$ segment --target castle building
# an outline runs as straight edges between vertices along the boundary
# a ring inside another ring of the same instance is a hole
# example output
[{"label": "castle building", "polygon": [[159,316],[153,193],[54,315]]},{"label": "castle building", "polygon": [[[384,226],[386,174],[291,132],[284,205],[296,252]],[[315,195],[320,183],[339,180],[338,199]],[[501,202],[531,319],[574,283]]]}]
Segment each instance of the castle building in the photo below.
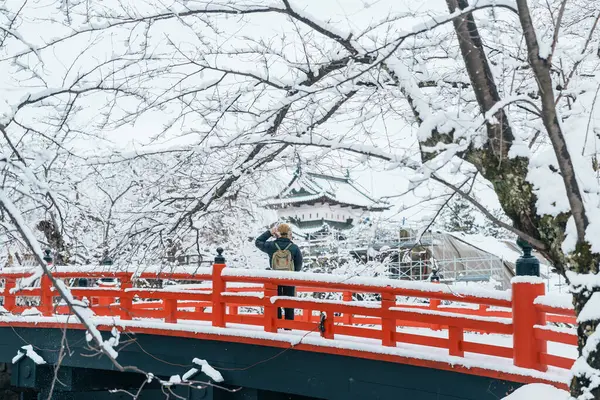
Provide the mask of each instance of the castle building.
[{"label": "castle building", "polygon": [[263,201],[262,205],[266,208],[277,210],[278,218],[287,221],[296,227],[295,232],[305,237],[314,237],[331,229],[342,231],[352,228],[361,220],[370,218],[372,213],[382,212],[390,207],[388,203],[376,200],[366,193],[366,190],[351,179],[348,172],[345,176],[337,176],[303,171],[299,166],[293,177],[284,190],[277,195]]}]

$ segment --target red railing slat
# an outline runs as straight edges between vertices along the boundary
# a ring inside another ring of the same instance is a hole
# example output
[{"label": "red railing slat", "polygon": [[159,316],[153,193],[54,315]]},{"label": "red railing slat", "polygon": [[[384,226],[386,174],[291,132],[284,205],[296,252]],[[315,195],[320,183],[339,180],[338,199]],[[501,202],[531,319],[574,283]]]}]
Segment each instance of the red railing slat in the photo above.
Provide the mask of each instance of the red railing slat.
[{"label": "red railing slat", "polygon": [[535,337],[540,340],[550,341],[560,343],[577,346],[578,342],[578,338],[576,334],[554,331],[537,327],[535,329]]}]

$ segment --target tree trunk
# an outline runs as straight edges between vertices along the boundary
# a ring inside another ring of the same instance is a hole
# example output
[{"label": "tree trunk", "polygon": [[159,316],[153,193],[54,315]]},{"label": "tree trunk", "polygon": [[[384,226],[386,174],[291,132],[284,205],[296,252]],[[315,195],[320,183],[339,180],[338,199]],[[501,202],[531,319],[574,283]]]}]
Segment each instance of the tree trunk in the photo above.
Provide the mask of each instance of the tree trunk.
[{"label": "tree trunk", "polygon": [[[537,215],[536,200],[531,184],[526,180],[528,169],[528,159],[519,157],[509,159],[508,152],[514,139],[512,129],[503,109],[499,109],[494,115],[497,123],[486,123],[488,143],[483,149],[471,149],[461,156],[476,167],[484,178],[492,184],[505,214],[510,218],[516,228],[545,243],[555,243],[562,240],[562,229],[557,230],[556,226],[565,228],[567,218],[561,215],[556,218],[541,218]],[[485,114],[501,100],[473,14],[470,13],[454,19],[453,23],[462,55],[481,113]],[[559,246],[548,245],[546,249],[537,248],[548,258],[555,259],[563,256]],[[466,8],[470,5],[467,0],[446,0],[450,12]]]},{"label": "tree trunk", "polygon": [[517,0],[519,15],[528,52],[528,59],[531,66],[541,95],[542,111],[542,119],[555,153],[564,184],[577,231],[578,241],[582,243],[585,239],[585,233],[588,223],[581,192],[575,175],[575,169],[567,145],[565,137],[559,122],[559,117],[556,107],[556,100],[554,95],[552,79],[550,73],[550,63],[545,59],[541,58],[539,46],[536,33],[526,0]]},{"label": "tree trunk", "polygon": [[[474,92],[482,114],[488,112],[500,99],[493,75],[484,50],[483,43],[472,13],[453,19],[454,26],[465,65],[471,81]],[[499,109],[494,115],[498,123],[487,123],[488,141],[489,150],[501,160],[507,157],[509,147],[514,139],[510,125],[503,109]],[[452,13],[459,9],[463,10],[469,6],[467,0],[446,0],[449,10]]]},{"label": "tree trunk", "polygon": [[[526,180],[529,160],[521,157],[508,158],[508,152],[514,138],[510,124],[502,108],[494,114],[497,123],[486,123],[488,143],[484,149],[471,149],[461,156],[476,167],[483,177],[492,184],[504,212],[512,221],[515,228],[546,244],[545,248],[537,248],[545,257],[553,262],[556,269],[564,273],[565,258],[561,248],[565,229],[569,214],[560,214],[556,216],[542,216],[537,215],[536,198],[531,184]],[[453,23],[464,62],[481,112],[485,114],[501,99],[499,95],[473,14],[471,13],[454,19]],[[446,0],[450,12],[460,9],[464,9],[470,5],[467,0]],[[428,143],[430,147],[436,143]]]},{"label": "tree trunk", "polygon": [[591,248],[588,243],[578,244],[571,258],[571,268],[577,275],[571,277],[571,286],[573,294],[573,302],[578,321],[577,333],[578,337],[578,350],[579,356],[573,368],[573,377],[571,383],[571,396],[579,400],[600,399],[600,332],[598,328],[600,321],[598,317],[600,309],[600,287],[596,282],[600,282],[599,271],[600,255],[591,253]]},{"label": "tree trunk", "polygon": [[550,73],[550,63],[546,55],[541,55],[535,27],[530,13],[527,0],[517,0],[518,13],[528,52],[528,60],[540,92],[542,107],[542,119],[555,153],[566,192],[577,233],[577,244],[575,252],[570,257],[569,268],[577,274],[571,277],[574,307],[578,318],[578,347],[579,357],[573,368],[573,378],[571,384],[571,396],[579,400],[600,399],[600,360],[599,356],[600,334],[597,330],[600,320],[599,316],[600,300],[600,286],[596,284],[600,255],[592,253],[591,248],[585,237],[588,221],[583,201],[583,197],[577,181],[571,154],[568,149],[565,136],[560,124],[553,88],[553,83]]}]

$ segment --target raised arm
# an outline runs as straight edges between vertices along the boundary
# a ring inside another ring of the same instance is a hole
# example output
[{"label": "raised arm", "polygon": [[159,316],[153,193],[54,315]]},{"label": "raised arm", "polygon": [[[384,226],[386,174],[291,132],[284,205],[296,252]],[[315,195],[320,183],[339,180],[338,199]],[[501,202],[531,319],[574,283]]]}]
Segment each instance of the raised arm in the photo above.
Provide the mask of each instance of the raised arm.
[{"label": "raised arm", "polygon": [[267,240],[271,237],[272,237],[271,231],[267,231],[262,234],[255,240],[255,244],[257,248],[264,252],[268,253],[268,251]]}]

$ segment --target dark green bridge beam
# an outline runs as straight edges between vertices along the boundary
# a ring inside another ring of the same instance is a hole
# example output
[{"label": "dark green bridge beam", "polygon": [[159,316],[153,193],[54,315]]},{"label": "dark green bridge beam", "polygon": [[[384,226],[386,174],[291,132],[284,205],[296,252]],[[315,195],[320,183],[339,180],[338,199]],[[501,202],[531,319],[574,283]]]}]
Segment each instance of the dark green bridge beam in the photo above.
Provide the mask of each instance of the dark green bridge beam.
[{"label": "dark green bridge beam", "polygon": [[[132,365],[168,380],[171,375],[182,375],[192,367],[192,358],[205,359],[222,374],[229,388],[242,388],[234,393],[212,388],[202,391],[189,392],[189,387],[176,389],[184,398],[214,400],[297,400],[304,399],[361,400],[391,399],[398,400],[498,400],[522,385],[517,383],[455,372],[382,361],[290,349],[282,352],[281,348],[238,343],[152,335],[130,335],[122,334],[118,360],[123,365]],[[83,399],[88,400],[120,397],[105,397],[107,389],[137,389],[144,379],[142,375],[118,373],[106,358],[94,354],[87,348],[83,330],[67,330],[66,336],[71,354],[63,359],[59,377],[65,386],[58,385],[54,398],[61,394],[66,399]],[[36,365],[25,357],[13,367],[13,383],[24,388],[47,389],[53,375],[53,366],[57,361],[63,333],[61,329],[38,328],[0,327],[0,362],[10,362],[22,345],[31,344],[49,365]],[[159,394],[165,398],[157,386],[149,386],[142,399],[152,399]],[[194,379],[209,380],[207,376],[200,374]]]}]

